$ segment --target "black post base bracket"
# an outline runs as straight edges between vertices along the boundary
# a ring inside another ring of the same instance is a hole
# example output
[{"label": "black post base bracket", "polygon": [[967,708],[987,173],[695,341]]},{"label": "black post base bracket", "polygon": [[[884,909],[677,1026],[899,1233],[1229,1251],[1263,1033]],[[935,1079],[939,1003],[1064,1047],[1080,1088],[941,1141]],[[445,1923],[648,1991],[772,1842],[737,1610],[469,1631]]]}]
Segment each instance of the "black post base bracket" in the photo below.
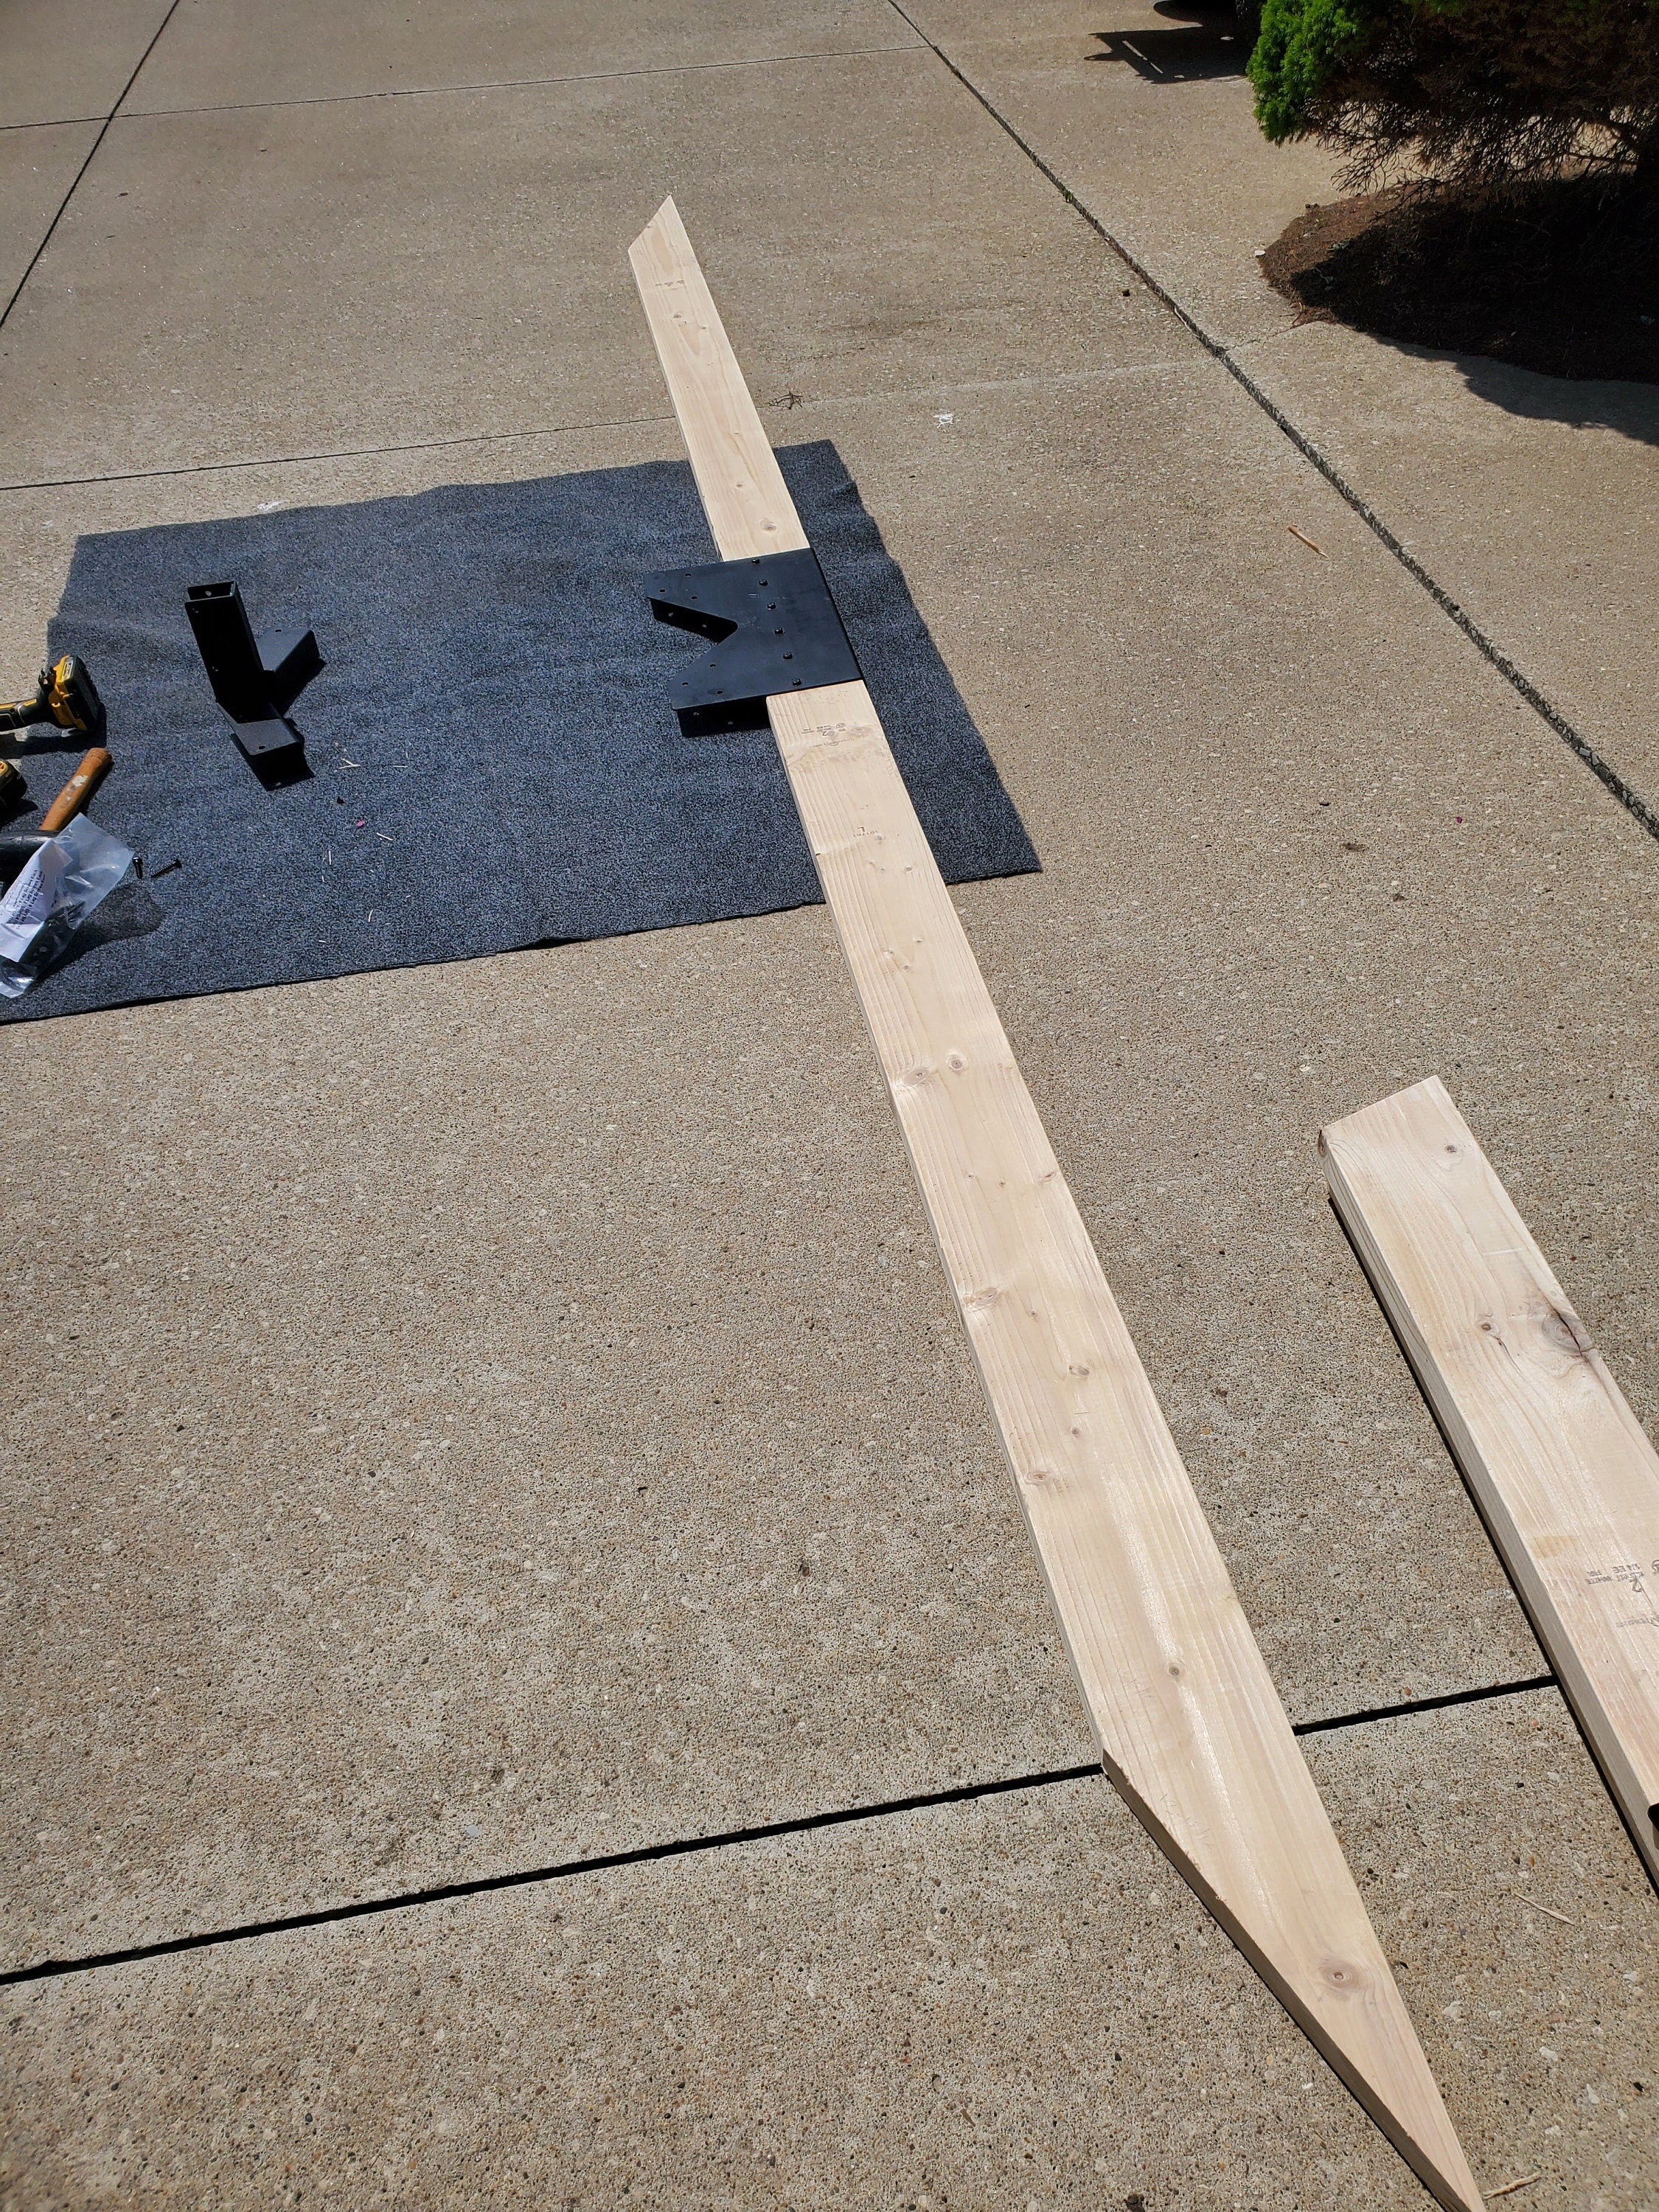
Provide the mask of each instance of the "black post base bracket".
[{"label": "black post base bracket", "polygon": [[711,734],[763,725],[768,696],[860,679],[861,672],[814,552],[803,549],[752,558],[652,574],[643,579],[654,617],[660,622],[698,633],[714,641],[713,649],[688,665],[674,683],[673,702],[687,735]]},{"label": "black post base bracket", "polygon": [[217,702],[231,720],[235,742],[262,781],[283,781],[305,770],[303,736],[285,719],[288,708],[324,665],[313,632],[310,628],[254,635],[237,583],[230,580],[187,587],[186,613]]}]

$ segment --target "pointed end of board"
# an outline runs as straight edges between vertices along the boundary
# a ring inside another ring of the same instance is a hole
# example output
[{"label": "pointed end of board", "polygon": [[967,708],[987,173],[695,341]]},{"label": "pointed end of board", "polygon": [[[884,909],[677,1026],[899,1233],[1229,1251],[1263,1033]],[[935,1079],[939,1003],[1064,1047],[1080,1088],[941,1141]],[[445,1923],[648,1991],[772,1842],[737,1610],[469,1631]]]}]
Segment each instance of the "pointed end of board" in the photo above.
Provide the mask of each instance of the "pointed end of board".
[{"label": "pointed end of board", "polygon": [[[1238,1856],[1265,1877],[1241,1911],[1248,1890],[1235,1864],[1231,1879],[1217,1882],[1215,1864],[1188,1875],[1192,1885],[1320,2054],[1445,2212],[1485,2212],[1480,2191],[1454,2129],[1407,2006],[1300,1755],[1282,1770],[1276,1817],[1295,1816],[1296,1854],[1267,1850],[1268,1830],[1246,1834],[1250,1849]],[[1186,1858],[1173,1838],[1164,1848],[1183,1872]]]},{"label": "pointed end of board", "polygon": [[654,239],[666,232],[684,234],[684,228],[673,197],[666,198],[629,247],[630,260],[636,265],[642,252],[648,251]]},{"label": "pointed end of board", "polygon": [[1322,2017],[1306,2023],[1332,2065],[1446,2212],[1485,2212],[1483,2200],[1392,1976],[1380,1960],[1370,2003],[1358,2016],[1341,2022],[1323,2007]]},{"label": "pointed end of board", "polygon": [[1429,2148],[1418,2145],[1413,2152],[1402,2142],[1401,2148],[1434,2199],[1449,2212],[1486,2212],[1483,2197],[1455,2134],[1443,2115],[1443,2126],[1441,2140]]},{"label": "pointed end of board", "polygon": [[1451,2148],[1455,2154],[1455,2166],[1451,2172],[1432,2167],[1414,2159],[1409,2160],[1435,2200],[1449,2212],[1486,2212],[1484,2199],[1455,2138],[1451,2138]]}]

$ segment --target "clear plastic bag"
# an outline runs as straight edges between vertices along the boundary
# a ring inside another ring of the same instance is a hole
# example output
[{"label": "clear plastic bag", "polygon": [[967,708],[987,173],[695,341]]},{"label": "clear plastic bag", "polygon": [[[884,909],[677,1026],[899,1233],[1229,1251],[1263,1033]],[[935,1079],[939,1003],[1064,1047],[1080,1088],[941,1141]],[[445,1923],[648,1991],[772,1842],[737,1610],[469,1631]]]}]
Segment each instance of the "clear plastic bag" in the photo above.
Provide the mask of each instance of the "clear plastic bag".
[{"label": "clear plastic bag", "polygon": [[27,991],[60,957],[82,923],[125,878],[133,860],[133,852],[81,814],[54,836],[41,841],[0,897],[0,995],[16,997]]}]

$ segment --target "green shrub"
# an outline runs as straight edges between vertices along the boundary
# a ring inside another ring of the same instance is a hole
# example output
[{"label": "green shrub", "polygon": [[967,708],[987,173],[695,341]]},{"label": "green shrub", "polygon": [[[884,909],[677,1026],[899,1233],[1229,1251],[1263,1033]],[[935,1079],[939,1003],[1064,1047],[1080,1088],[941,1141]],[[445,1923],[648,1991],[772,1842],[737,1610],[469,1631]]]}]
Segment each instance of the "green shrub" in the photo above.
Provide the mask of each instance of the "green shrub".
[{"label": "green shrub", "polygon": [[1249,64],[1260,125],[1274,143],[1314,134],[1346,154],[1349,182],[1368,185],[1405,158],[1428,177],[1460,185],[1494,185],[1589,171],[1638,177],[1659,187],[1659,0],[1265,0],[1261,35]]}]

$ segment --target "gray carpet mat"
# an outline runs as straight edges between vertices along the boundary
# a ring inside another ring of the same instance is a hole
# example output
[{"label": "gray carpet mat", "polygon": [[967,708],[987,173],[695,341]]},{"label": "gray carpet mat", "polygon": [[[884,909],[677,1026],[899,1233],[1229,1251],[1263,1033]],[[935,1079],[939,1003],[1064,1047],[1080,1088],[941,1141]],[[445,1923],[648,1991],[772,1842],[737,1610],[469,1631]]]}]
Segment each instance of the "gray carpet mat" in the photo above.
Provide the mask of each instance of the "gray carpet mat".
[{"label": "gray carpet mat", "polygon": [[[703,641],[655,623],[639,583],[643,573],[715,558],[688,465],[659,463],[520,483],[446,487],[422,495],[82,538],[49,642],[86,660],[106,702],[115,767],[89,811],[144,863],[88,921],[61,965],[0,1018],[38,1018],[128,1003],[299,981],[775,911],[817,901],[817,880],[769,731],[687,738],[668,702],[672,673]],[[973,723],[833,445],[817,441],[779,454],[943,873],[952,883],[1036,870],[1037,858]],[[290,712],[307,739],[309,779],[267,792],[243,761],[210,692],[183,611],[186,586],[229,577],[239,581],[256,630],[311,620],[326,664]],[[66,742],[25,759],[32,800],[49,804],[85,743]]]}]

